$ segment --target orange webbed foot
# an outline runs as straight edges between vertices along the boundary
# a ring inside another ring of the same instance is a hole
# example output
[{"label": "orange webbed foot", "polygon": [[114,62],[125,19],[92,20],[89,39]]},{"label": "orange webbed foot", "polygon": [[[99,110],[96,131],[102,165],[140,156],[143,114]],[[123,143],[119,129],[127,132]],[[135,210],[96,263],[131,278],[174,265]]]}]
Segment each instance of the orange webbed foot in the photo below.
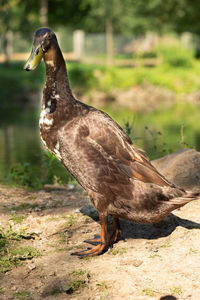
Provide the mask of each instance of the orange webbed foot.
[{"label": "orange webbed foot", "polygon": [[107,251],[108,249],[108,245],[100,244],[95,247],[91,249],[75,252],[71,253],[71,255],[76,255],[80,257],[78,258],[90,257],[100,255]]},{"label": "orange webbed foot", "polygon": [[84,242],[92,245],[96,245],[95,246],[100,244],[101,242],[101,238],[99,237],[100,238],[96,238],[84,240]]}]

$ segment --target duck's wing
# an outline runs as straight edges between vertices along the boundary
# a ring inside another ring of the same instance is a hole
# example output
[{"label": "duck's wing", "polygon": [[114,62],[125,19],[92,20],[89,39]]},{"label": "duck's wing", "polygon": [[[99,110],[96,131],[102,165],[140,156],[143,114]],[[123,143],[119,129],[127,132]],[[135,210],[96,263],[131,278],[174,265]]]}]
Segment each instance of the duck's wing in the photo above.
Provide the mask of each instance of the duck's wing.
[{"label": "duck's wing", "polygon": [[99,125],[90,127],[90,133],[88,138],[92,143],[97,150],[101,148],[102,154],[104,151],[104,155],[109,156],[120,170],[127,176],[130,178],[136,179],[146,183],[153,183],[162,186],[174,186],[165,177],[161,175],[151,163],[143,151],[132,144],[132,142],[126,133],[122,130],[120,126],[111,120],[107,123],[99,122]]},{"label": "duck's wing", "polygon": [[121,128],[111,119],[107,117],[92,114],[92,117],[88,118],[79,119],[71,128],[67,125],[62,128],[58,135],[60,150],[59,150],[64,164],[79,182],[84,187],[97,192],[108,187],[119,190],[130,185],[130,178],[138,180],[147,183],[153,183],[162,186],[172,186],[151,164],[149,160],[141,150],[134,146],[129,138]]}]

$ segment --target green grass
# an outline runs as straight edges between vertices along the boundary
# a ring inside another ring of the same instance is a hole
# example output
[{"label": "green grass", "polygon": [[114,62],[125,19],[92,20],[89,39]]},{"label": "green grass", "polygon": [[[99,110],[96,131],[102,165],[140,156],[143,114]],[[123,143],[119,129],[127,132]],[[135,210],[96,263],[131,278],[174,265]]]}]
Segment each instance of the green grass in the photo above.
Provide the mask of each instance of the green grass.
[{"label": "green grass", "polygon": [[31,296],[31,292],[30,292],[27,290],[20,290],[16,292],[13,294],[14,299],[23,300],[32,300],[33,298]]},{"label": "green grass", "polygon": [[170,290],[171,294],[176,295],[181,295],[182,293],[182,288],[179,286],[174,286],[176,287],[172,287]]},{"label": "green grass", "polygon": [[85,271],[87,270],[74,270],[70,272],[69,271],[70,280],[63,288],[64,291],[68,294],[70,294],[76,291],[80,291],[87,287],[87,285],[92,275],[91,272]]},{"label": "green grass", "polygon": [[6,208],[10,211],[22,211],[28,209],[33,209],[39,206],[39,205],[35,203],[33,204],[25,202],[26,203],[22,203],[16,206],[10,206]]},{"label": "green grass", "polygon": [[[182,50],[178,51],[173,51],[169,48],[163,52],[165,52],[162,64],[151,68],[141,66],[136,68],[120,67],[110,67],[84,64],[82,63],[67,63],[69,77],[72,88],[77,87],[83,91],[94,90],[98,90],[110,93],[115,88],[124,90],[137,85],[149,84],[166,88],[178,94],[182,94],[194,92],[200,88],[200,62],[187,55]],[[43,63],[33,72],[28,73],[23,70],[23,63],[13,63],[8,66],[1,64],[0,73],[0,79],[4,88],[1,91],[2,99],[6,99],[0,104],[9,107],[18,104],[22,101],[23,97],[22,96],[27,97],[29,94],[42,88],[45,80],[45,72]],[[12,93],[17,99],[11,103],[13,97],[9,97]],[[21,97],[19,100],[17,95],[21,95]]]},{"label": "green grass", "polygon": [[13,215],[10,220],[11,220],[15,223],[13,224],[23,224],[23,222],[26,217],[22,215],[14,214]]},{"label": "green grass", "polygon": [[65,226],[69,228],[70,227],[76,223],[78,219],[78,216],[77,215],[73,215],[72,213],[65,216],[62,216],[62,218],[66,220],[66,222]]},{"label": "green grass", "polygon": [[144,288],[142,291],[142,295],[150,297],[156,297],[156,292],[150,288]]},{"label": "green grass", "polygon": [[69,275],[76,276],[82,276],[86,274],[86,270],[78,270],[80,271],[76,270],[74,270],[70,272]]},{"label": "green grass", "polygon": [[85,288],[87,285],[85,281],[86,280],[73,280],[68,284],[63,287],[65,288],[63,288],[66,293],[73,293],[75,291]]},{"label": "green grass", "polygon": [[14,231],[13,230],[11,226],[10,227],[4,230],[0,230],[0,273],[4,273],[10,270],[14,267],[16,267],[22,264],[22,261],[29,259],[33,259],[32,258],[41,256],[41,253],[36,249],[32,247],[28,246],[22,247],[19,242],[23,239],[23,235],[20,234]]},{"label": "green grass", "polygon": [[114,282],[103,281],[96,283],[96,284],[98,291],[102,293],[103,298],[99,298],[102,299],[106,299],[103,297],[106,297],[107,299],[109,292],[109,290],[112,289],[113,283]]},{"label": "green grass", "polygon": [[190,68],[183,66],[177,67],[172,64],[164,63],[152,68],[147,68],[143,66],[135,68],[121,67],[107,67],[88,65],[78,63],[74,64],[68,64],[68,71],[72,87],[81,87],[84,91],[88,91],[88,89],[102,91],[108,93],[117,88],[123,90],[128,89],[133,86],[148,84],[162,87],[174,92],[176,95],[191,93],[197,91],[200,87],[200,62],[193,59]]},{"label": "green grass", "polygon": [[117,249],[112,249],[110,253],[112,255],[121,255],[126,254],[128,250],[125,248],[121,248]]}]

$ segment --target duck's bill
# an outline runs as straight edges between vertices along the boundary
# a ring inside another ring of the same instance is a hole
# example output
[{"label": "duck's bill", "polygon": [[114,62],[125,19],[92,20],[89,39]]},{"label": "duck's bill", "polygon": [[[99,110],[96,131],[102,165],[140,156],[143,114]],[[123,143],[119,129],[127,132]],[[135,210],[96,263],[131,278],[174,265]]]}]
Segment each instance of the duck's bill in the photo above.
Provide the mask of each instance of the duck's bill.
[{"label": "duck's bill", "polygon": [[39,64],[42,58],[43,54],[42,47],[40,45],[35,47],[33,46],[30,56],[25,65],[24,68],[27,71],[31,71],[35,69]]}]

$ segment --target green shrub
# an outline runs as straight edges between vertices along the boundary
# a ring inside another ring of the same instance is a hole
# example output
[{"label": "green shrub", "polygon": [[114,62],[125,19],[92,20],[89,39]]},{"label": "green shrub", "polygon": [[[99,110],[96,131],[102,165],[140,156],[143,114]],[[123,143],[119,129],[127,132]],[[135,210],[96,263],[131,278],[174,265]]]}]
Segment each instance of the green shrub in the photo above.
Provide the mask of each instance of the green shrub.
[{"label": "green shrub", "polygon": [[85,90],[92,87],[93,86],[97,85],[97,80],[95,76],[94,75],[94,66],[90,65],[75,63],[70,63],[67,67],[67,68],[69,71],[68,73],[70,82],[73,88],[74,87],[78,87],[83,89],[84,90]]},{"label": "green shrub", "polygon": [[174,45],[172,46],[164,46],[160,47],[159,51],[162,57],[163,61],[163,63],[168,65],[169,66],[174,68],[178,68],[182,67],[183,68],[191,68],[193,65],[193,55],[192,51],[187,50],[179,46]]},{"label": "green shrub", "polygon": [[22,186],[34,188],[39,188],[41,185],[41,183],[39,179],[35,176],[32,168],[30,163],[26,162],[21,162],[23,163],[18,163],[13,166],[10,171],[8,175],[8,180],[10,183]]},{"label": "green shrub", "polygon": [[41,160],[42,166],[42,171],[41,180],[43,184],[55,184],[53,183],[65,184],[73,181],[75,182],[74,178],[59,161],[54,155],[47,150],[44,150],[44,152]]},{"label": "green shrub", "polygon": [[133,58],[145,58],[143,59],[148,58],[157,58],[158,56],[158,54],[156,50],[151,50],[153,51],[149,51],[141,52],[137,53],[137,52],[133,54]]}]

